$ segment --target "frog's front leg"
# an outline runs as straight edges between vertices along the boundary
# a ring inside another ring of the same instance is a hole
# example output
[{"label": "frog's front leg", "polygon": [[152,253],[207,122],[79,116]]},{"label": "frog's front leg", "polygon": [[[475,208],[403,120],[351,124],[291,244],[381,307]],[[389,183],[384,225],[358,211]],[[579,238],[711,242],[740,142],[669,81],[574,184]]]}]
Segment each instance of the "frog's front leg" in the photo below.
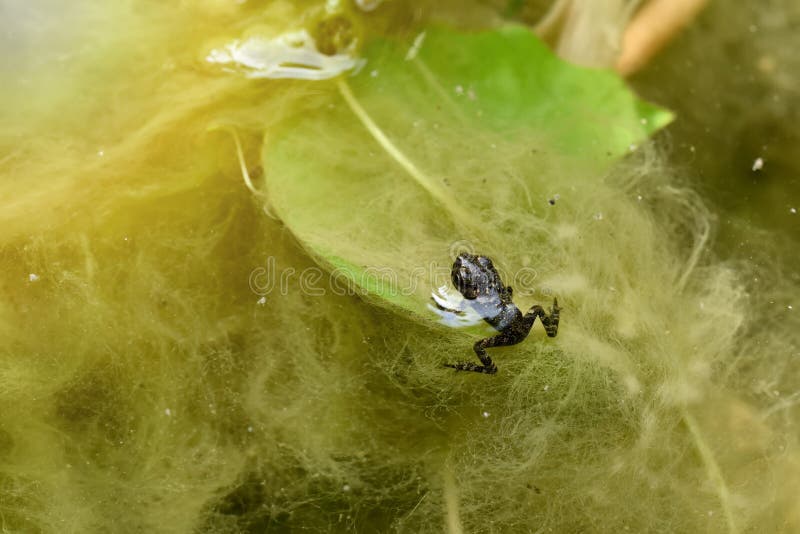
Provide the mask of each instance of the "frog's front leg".
[{"label": "frog's front leg", "polygon": [[534,305],[525,316],[525,320],[532,326],[538,316],[539,317],[544,327],[546,332],[549,337],[556,337],[558,329],[560,309],[556,298],[554,298],[553,306],[551,308],[549,316],[540,305]]},{"label": "frog's front leg", "polygon": [[431,293],[431,300],[433,300],[435,307],[442,311],[460,315],[463,314],[466,308],[466,302],[461,298],[455,299],[452,295],[448,294],[446,286],[442,286],[435,291]]},{"label": "frog's front leg", "polygon": [[445,364],[445,367],[453,368],[459,371],[469,371],[490,374],[495,374],[497,371],[497,367],[484,349],[493,347],[513,345],[519,343],[526,336],[520,336],[513,332],[503,333],[496,336],[479,340],[473,346],[475,352],[483,365],[479,365],[471,362],[463,362],[452,364]]}]

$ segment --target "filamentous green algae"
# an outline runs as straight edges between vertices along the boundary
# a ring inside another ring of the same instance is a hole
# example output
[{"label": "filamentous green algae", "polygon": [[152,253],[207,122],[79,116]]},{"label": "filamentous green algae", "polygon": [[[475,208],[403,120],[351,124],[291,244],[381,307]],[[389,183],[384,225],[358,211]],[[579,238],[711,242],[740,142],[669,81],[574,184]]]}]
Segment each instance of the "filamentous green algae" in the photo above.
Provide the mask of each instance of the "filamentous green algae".
[{"label": "filamentous green algae", "polygon": [[[495,376],[455,374],[441,363],[469,358],[477,333],[443,327],[381,306],[358,291],[342,291],[277,216],[268,198],[269,144],[286,126],[336,91],[336,80],[246,77],[244,70],[207,60],[210,52],[253,37],[269,40],[303,31],[331,53],[358,55],[364,42],[379,35],[414,42],[431,21],[465,29],[494,24],[507,7],[490,3],[356,2],[230,2],[208,0],[187,4],[6,2],[1,23],[3,119],[0,124],[0,524],[5,532],[47,532],[793,532],[800,529],[798,416],[798,277],[792,256],[797,237],[790,173],[800,162],[788,153],[743,155],[749,170],[758,156],[779,195],[756,195],[746,211],[719,192],[749,194],[749,181],[727,182],[709,154],[731,147],[724,110],[714,111],[712,97],[685,78],[647,71],[635,82],[640,92],[667,104],[681,101],[674,125],[600,172],[563,158],[549,167],[518,138],[498,137],[445,124],[407,156],[457,168],[470,183],[488,176],[481,216],[505,272],[527,274],[510,282],[521,307],[541,302],[554,291],[563,307],[559,336],[551,341],[537,327],[523,344],[492,352],[502,371]],[[761,86],[797,104],[786,80],[793,46],[769,48],[760,31],[782,32],[781,16],[793,13],[789,2],[774,2],[757,31],[729,32],[724,21],[745,19],[751,4],[708,10],[686,41],[662,60],[663,69],[702,47],[727,43],[742,65],[757,65]],[[409,223],[388,236],[401,253],[413,251],[419,224],[448,224],[410,196],[380,189],[372,206],[352,205],[352,212],[378,209],[371,230],[401,217]],[[327,131],[306,158],[321,154],[343,169],[369,168],[380,147],[351,146]],[[733,87],[723,100],[730,109],[745,109],[753,96]],[[728,57],[710,55],[703,73],[730,72]],[[778,133],[788,129],[774,100],[768,115]],[[475,163],[453,157],[467,142],[475,146]],[[715,121],[717,135],[704,134],[703,117]],[[756,209],[786,216],[751,217]],[[515,209],[493,210],[502,201]]]}]

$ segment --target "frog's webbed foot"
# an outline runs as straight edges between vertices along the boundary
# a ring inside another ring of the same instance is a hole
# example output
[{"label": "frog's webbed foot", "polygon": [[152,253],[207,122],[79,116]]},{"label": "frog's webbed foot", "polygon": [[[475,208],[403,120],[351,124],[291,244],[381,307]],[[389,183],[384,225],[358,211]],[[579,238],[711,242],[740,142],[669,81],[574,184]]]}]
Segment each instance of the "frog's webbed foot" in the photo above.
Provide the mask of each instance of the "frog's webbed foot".
[{"label": "frog's webbed foot", "polygon": [[497,371],[497,367],[493,363],[491,367],[488,367],[470,362],[459,362],[461,363],[449,364],[444,364],[445,367],[453,368],[457,371],[469,371],[487,374],[495,374]]},{"label": "frog's webbed foot", "polygon": [[447,307],[440,301],[433,297],[434,305],[438,310],[458,315],[464,315],[464,310],[460,309],[456,309]]}]

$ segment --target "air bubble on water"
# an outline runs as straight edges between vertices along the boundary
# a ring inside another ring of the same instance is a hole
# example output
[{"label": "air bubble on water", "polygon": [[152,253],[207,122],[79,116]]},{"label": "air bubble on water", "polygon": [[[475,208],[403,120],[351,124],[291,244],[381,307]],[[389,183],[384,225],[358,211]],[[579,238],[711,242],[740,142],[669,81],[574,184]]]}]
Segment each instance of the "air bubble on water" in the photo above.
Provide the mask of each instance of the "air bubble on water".
[{"label": "air bubble on water", "polygon": [[383,3],[383,0],[355,0],[356,5],[363,11],[370,12],[374,10]]}]

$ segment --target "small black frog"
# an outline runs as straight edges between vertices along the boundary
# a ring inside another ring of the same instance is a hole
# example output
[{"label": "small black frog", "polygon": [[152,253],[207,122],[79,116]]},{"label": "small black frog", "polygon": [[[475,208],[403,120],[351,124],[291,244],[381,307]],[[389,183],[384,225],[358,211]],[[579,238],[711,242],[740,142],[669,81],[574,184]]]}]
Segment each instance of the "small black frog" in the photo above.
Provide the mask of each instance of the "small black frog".
[{"label": "small black frog", "polygon": [[[466,362],[444,365],[455,369],[490,374],[497,373],[497,367],[486,352],[485,348],[513,345],[523,341],[528,335],[537,317],[539,317],[549,337],[556,337],[558,328],[560,310],[555,297],[549,316],[540,305],[535,305],[524,315],[512,301],[512,287],[504,285],[491,260],[485,256],[461,253],[454,262],[451,273],[453,284],[466,300],[465,303],[482,317],[484,321],[501,333],[496,336],[483,339],[476,342],[473,347],[482,365]],[[459,314],[463,313],[464,309],[451,309],[444,306],[440,300],[434,299],[439,309]]]}]

